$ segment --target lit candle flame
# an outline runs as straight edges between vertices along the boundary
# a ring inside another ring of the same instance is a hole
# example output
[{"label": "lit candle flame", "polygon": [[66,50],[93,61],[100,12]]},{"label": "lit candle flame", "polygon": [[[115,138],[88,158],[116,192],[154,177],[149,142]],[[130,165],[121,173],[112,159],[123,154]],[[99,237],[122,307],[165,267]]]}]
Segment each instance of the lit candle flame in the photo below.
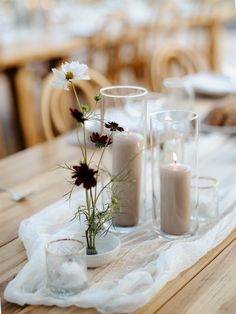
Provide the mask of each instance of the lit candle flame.
[{"label": "lit candle flame", "polygon": [[177,160],[177,156],[175,152],[173,152],[173,160],[176,165]]}]

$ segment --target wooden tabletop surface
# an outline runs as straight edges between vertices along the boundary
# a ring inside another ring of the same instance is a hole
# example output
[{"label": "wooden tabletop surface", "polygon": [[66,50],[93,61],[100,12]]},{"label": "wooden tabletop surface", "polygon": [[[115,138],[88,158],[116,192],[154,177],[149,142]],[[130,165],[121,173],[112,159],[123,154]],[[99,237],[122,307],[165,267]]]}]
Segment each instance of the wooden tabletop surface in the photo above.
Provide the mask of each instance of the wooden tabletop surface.
[{"label": "wooden tabletop surface", "polygon": [[[95,309],[79,309],[75,307],[65,308],[38,306],[20,306],[6,302],[2,296],[6,284],[13,278],[26,262],[26,257],[24,248],[17,236],[20,221],[61,198],[68,190],[68,184],[63,173],[56,167],[66,162],[74,161],[79,159],[79,150],[77,146],[70,143],[70,135],[65,135],[53,140],[18,153],[0,161],[0,175],[2,187],[8,186],[21,193],[32,192],[24,201],[16,203],[10,200],[7,194],[0,193],[0,293],[2,301],[2,313],[6,314],[15,313],[88,313],[96,313]],[[182,273],[175,279],[167,284],[157,295],[153,300],[135,313],[167,313],[173,314],[190,313],[197,314],[201,312],[205,314],[222,313],[236,313],[236,229],[219,245],[202,258],[194,265]]]}]

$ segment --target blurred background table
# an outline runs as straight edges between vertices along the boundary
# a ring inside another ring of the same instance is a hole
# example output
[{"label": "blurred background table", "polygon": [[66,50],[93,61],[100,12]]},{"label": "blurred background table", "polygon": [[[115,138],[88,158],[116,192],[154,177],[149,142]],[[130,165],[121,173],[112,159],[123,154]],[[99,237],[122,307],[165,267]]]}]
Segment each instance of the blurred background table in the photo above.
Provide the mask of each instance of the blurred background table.
[{"label": "blurred background table", "polygon": [[[87,1],[83,0],[69,1],[45,0],[2,0],[0,4],[0,23],[2,31],[0,37],[0,91],[3,96],[0,102],[0,139],[4,148],[0,152],[2,157],[23,148],[28,147],[45,140],[42,130],[42,123],[40,117],[41,92],[44,79],[52,67],[66,60],[77,59],[88,64],[92,68],[104,74],[112,84],[127,84],[142,85],[154,91],[160,91],[161,85],[163,74],[154,66],[153,59],[158,53],[159,64],[163,63],[161,57],[168,51],[179,49],[191,55],[195,52],[199,65],[197,71],[204,70],[214,70],[221,71],[230,65],[232,73],[234,64],[234,52],[236,51],[231,40],[234,35],[234,25],[235,16],[234,5],[232,1],[189,1],[185,0],[180,2],[169,0],[164,2],[160,1],[143,0],[122,2],[114,0]],[[164,72],[168,76],[189,74],[184,70],[177,70]],[[153,84],[152,74],[154,70],[157,77]],[[174,56],[169,63],[175,62]]]}]

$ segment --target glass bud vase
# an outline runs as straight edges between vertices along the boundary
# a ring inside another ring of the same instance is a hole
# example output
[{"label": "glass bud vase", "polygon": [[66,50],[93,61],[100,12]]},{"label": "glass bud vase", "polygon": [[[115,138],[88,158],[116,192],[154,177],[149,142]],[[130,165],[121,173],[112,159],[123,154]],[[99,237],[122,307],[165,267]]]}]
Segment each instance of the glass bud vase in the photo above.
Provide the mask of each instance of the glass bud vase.
[{"label": "glass bud vase", "polygon": [[[125,233],[133,231],[142,226],[145,221],[145,215],[146,201],[145,197],[146,185],[146,162],[145,158],[146,140],[146,100],[147,90],[141,87],[127,86],[111,86],[100,90],[102,98],[101,117],[105,123],[117,123],[123,130],[119,128],[114,132],[112,132],[112,143],[110,151],[110,157],[111,163],[110,172],[113,178],[112,194],[107,197],[115,197],[117,201],[117,207],[113,214],[111,230],[115,232],[121,232]],[[103,133],[109,130],[104,128]]]},{"label": "glass bud vase", "polygon": [[197,213],[197,200],[198,194],[196,181],[198,176],[197,175],[198,114],[192,112],[177,110],[165,111],[152,114],[151,119],[152,179],[153,215],[154,228],[161,237],[168,239],[173,239],[184,238],[193,235],[196,231],[198,226]]}]

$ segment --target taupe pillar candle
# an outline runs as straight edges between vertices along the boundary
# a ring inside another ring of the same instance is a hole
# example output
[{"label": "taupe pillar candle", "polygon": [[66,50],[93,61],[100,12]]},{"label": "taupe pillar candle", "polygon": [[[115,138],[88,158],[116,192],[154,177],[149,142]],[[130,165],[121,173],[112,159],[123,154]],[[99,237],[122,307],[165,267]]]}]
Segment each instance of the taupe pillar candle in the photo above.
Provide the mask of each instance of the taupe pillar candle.
[{"label": "taupe pillar candle", "polygon": [[161,231],[168,234],[175,235],[182,235],[190,231],[191,205],[191,174],[190,167],[186,165],[174,162],[170,164],[161,166],[160,169],[160,217]]},{"label": "taupe pillar candle", "polygon": [[[117,191],[119,199],[120,212],[114,215],[113,220],[113,225],[123,227],[134,226],[139,223],[140,215],[140,203],[142,168],[142,153],[144,142],[143,136],[137,133],[131,132],[121,132],[123,133],[116,134],[113,139],[112,152],[112,172],[113,176],[118,175],[122,172],[124,174],[128,174],[128,182],[115,183],[113,187]],[[124,173],[122,171],[125,169]]]}]

